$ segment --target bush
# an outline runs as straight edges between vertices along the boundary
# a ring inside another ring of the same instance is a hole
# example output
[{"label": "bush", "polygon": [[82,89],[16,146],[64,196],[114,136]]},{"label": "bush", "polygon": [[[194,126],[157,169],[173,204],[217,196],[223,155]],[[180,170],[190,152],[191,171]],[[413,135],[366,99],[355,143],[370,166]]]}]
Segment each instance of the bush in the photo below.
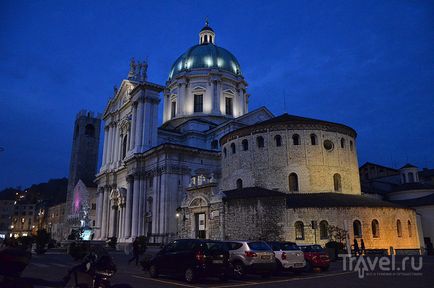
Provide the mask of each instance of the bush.
[{"label": "bush", "polygon": [[19,237],[17,240],[20,246],[21,246],[26,250],[30,249],[34,241],[34,238],[31,236],[21,236],[23,237]]},{"label": "bush", "polygon": [[138,242],[140,249],[139,247],[140,254],[144,254],[142,253],[146,252],[148,242],[148,238],[145,236],[139,236],[136,238]]},{"label": "bush", "polygon": [[110,248],[115,249],[116,247],[117,241],[117,237],[112,237],[108,238],[107,244]]},{"label": "bush", "polygon": [[35,236],[36,248],[36,253],[38,254],[42,254],[46,252],[45,246],[47,245],[50,240],[50,234],[44,229],[42,229],[37,231],[37,235]]},{"label": "bush", "polygon": [[337,250],[338,251],[343,250],[344,248],[344,244],[340,242],[334,241],[330,241],[325,244],[326,249],[327,248],[333,248]]},{"label": "bush", "polygon": [[69,255],[75,260],[80,260],[84,258],[88,253],[90,250],[90,248],[88,244],[84,242],[72,242],[69,247]]}]

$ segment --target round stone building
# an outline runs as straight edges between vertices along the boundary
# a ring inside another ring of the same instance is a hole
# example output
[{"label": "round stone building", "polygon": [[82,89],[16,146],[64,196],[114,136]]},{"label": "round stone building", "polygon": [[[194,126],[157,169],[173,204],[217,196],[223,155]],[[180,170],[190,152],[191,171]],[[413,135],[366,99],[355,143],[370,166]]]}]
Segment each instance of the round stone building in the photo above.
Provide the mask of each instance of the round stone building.
[{"label": "round stone building", "polygon": [[352,128],[344,125],[284,114],[284,115],[250,126],[239,129],[226,135],[221,139],[222,153],[222,190],[228,190],[243,187],[261,187],[272,190],[307,193],[334,192],[353,194],[361,194],[355,141],[356,133]]},{"label": "round stone building", "polygon": [[362,195],[360,182],[356,149],[356,131],[345,125],[319,120],[284,114],[283,115],[237,129],[223,136],[220,141],[221,149],[221,177],[212,181],[193,182],[187,190],[186,196],[178,212],[178,235],[182,237],[199,237],[215,239],[243,239],[280,240],[293,241],[300,244],[324,244],[332,240],[353,243],[354,239],[360,242],[363,238],[367,250],[379,250],[385,253],[410,253],[418,252],[420,247],[415,210],[393,203]]}]

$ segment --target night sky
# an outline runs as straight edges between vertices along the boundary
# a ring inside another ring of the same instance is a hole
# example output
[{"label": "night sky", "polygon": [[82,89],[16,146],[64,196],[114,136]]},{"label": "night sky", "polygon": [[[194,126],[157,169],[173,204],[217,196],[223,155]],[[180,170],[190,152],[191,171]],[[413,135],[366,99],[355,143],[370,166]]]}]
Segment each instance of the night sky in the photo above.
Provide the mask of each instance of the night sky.
[{"label": "night sky", "polygon": [[180,54],[198,42],[198,33],[207,17],[216,34],[216,44],[229,50],[238,58],[251,95],[249,110],[265,105],[276,115],[286,113],[342,123],[355,128],[358,133],[357,144],[360,165],[367,161],[398,168],[408,162],[424,167],[434,168],[434,1],[377,1],[196,1],[120,1],[116,5],[110,1],[0,1],[0,146],[5,149],[0,154],[0,189],[10,186],[26,186],[53,178],[67,176],[75,115],[81,108],[102,112],[114,89],[127,75],[131,56],[141,60],[147,57],[149,61],[148,80],[164,85],[172,64]]}]

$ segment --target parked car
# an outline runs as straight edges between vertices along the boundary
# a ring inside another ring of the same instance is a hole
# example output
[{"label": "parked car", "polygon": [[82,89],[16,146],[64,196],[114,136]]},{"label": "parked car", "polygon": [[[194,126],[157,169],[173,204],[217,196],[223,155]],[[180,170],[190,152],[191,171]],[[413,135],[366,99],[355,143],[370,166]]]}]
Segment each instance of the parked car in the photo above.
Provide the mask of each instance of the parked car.
[{"label": "parked car", "polygon": [[326,252],[325,251],[320,245],[314,244],[311,244],[307,245],[298,245],[302,251],[303,251],[306,262],[306,270],[308,271],[313,269],[311,268],[320,268],[324,271],[328,270],[330,265],[330,259]]},{"label": "parked car", "polygon": [[230,255],[230,262],[232,263],[235,277],[240,278],[247,274],[259,274],[265,277],[271,276],[274,271],[276,266],[274,253],[269,245],[262,241],[226,241]]},{"label": "parked car", "polygon": [[212,276],[218,277],[222,280],[226,280],[232,273],[231,267],[229,261],[229,253],[226,244],[220,241],[193,239],[182,239],[173,241],[168,244],[149,261],[149,273],[152,278],[157,278],[159,274],[174,275],[182,275],[185,281],[192,283],[196,281],[201,277]]},{"label": "parked car", "polygon": [[297,245],[296,243],[290,242],[268,242],[267,244],[272,248],[275,254],[276,262],[276,271],[279,272],[286,271],[290,271],[299,272],[303,270],[306,264],[304,254]]}]

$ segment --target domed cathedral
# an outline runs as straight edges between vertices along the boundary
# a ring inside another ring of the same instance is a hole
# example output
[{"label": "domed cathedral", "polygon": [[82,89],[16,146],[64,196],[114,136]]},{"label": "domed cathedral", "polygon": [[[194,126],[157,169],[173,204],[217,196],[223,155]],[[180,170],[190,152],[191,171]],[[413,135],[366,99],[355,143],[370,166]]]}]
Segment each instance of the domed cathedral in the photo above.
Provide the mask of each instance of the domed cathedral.
[{"label": "domed cathedral", "polygon": [[248,95],[246,91],[247,84],[242,75],[240,65],[234,55],[227,50],[216,45],[215,42],[216,36],[212,28],[206,22],[206,26],[199,32],[199,44],[190,48],[175,61],[171,68],[164,95],[164,116],[163,121],[169,125],[168,121],[173,120],[179,120],[174,123],[185,121],[192,117],[204,117],[209,119],[214,122],[222,122],[228,119],[236,118],[243,115],[248,112],[247,109]]},{"label": "domed cathedral", "polygon": [[[227,50],[216,45],[216,34],[207,22],[199,34],[199,44],[190,48],[177,59],[172,66],[165,87],[148,81],[148,62],[131,60],[128,75],[115,90],[106,107],[103,117],[105,124],[103,160],[99,172],[96,176],[97,190],[97,215],[95,239],[103,240],[115,236],[121,244],[130,242],[137,236],[148,236],[151,242],[163,243],[177,236],[177,220],[175,216],[188,188],[197,185],[216,184],[221,173],[220,138],[227,132],[275,117],[265,106],[248,113],[248,95],[246,91],[247,84],[242,75],[240,65],[234,55]],[[162,96],[164,105],[163,125],[158,126],[158,107]]]},{"label": "domed cathedral", "polygon": [[[216,34],[207,22],[199,33],[199,43],[190,48],[177,59],[172,66],[165,86],[147,81],[147,63],[131,61],[128,76],[114,92],[104,112],[105,129],[103,163],[95,179],[98,186],[97,199],[97,223],[96,240],[116,236],[121,244],[130,242],[137,236],[146,235],[152,243],[164,243],[175,238],[247,239],[283,240],[322,244],[346,235],[351,243],[355,239],[363,239],[367,249],[403,251],[418,250],[420,246],[415,213],[413,209],[363,195],[360,186],[356,145],[356,131],[347,125],[285,114],[275,117],[265,106],[249,112],[247,86],[239,62],[231,52],[216,45]],[[163,124],[158,126],[158,107],[162,96],[164,105]],[[410,223],[405,229],[398,223]]]}]

